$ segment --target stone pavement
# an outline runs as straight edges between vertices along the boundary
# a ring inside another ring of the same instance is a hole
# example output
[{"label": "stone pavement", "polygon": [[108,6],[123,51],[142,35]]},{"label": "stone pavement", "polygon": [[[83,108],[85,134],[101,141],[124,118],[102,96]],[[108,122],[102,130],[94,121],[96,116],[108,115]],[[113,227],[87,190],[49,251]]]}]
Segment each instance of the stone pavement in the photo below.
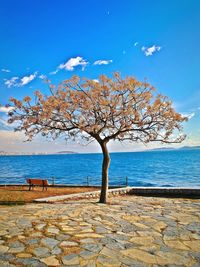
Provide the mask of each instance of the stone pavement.
[{"label": "stone pavement", "polygon": [[136,267],[149,266],[155,267],[162,266],[191,266],[195,267],[200,266],[200,200],[162,198],[129,196],[113,197],[109,200],[109,205],[98,204],[94,200],[76,201],[63,203],[49,204],[29,204],[22,206],[0,206],[0,267],[29,266],[39,267],[52,266],[108,266],[113,267],[138,266]]}]

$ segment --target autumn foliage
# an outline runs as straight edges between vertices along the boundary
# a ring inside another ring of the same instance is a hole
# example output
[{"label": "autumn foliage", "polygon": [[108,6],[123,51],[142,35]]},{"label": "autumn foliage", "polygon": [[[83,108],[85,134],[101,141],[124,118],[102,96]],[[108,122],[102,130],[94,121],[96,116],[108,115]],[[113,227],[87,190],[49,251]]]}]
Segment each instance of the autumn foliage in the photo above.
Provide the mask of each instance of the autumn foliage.
[{"label": "autumn foliage", "polygon": [[108,171],[110,160],[109,154],[107,148],[107,143],[111,140],[138,142],[147,143],[154,141],[159,141],[163,143],[168,143],[181,142],[186,137],[181,134],[182,128],[181,123],[187,119],[176,112],[172,106],[172,102],[167,97],[156,93],[155,88],[146,82],[141,82],[132,77],[122,79],[118,73],[114,73],[113,79],[103,75],[99,77],[99,82],[85,78],[81,80],[78,76],[74,76],[70,79],[64,81],[56,87],[48,81],[50,90],[50,95],[46,96],[37,90],[33,99],[27,95],[22,101],[12,98],[11,101],[15,108],[10,114],[10,123],[18,121],[19,125],[16,130],[23,131],[29,140],[39,134],[56,138],[62,135],[67,139],[71,139],[82,138],[86,143],[95,140],[100,144],[103,153],[102,176],[102,188],[100,202],[105,203],[107,198],[108,180]]}]

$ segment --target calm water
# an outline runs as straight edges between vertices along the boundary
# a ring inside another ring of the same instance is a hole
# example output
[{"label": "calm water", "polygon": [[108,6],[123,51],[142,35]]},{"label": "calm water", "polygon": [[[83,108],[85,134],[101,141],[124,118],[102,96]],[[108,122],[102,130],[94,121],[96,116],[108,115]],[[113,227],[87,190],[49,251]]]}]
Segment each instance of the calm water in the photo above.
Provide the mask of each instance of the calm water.
[{"label": "calm water", "polygon": [[[146,152],[124,153],[111,153],[111,164],[109,173],[110,179],[110,184],[116,185],[125,183],[125,177],[128,176],[128,185],[141,186],[200,186],[200,150],[176,150],[172,151],[156,151]],[[35,177],[48,178],[51,183],[51,177],[55,177],[55,183],[60,184],[87,184],[87,178],[88,176],[89,183],[94,185],[100,184],[101,180],[101,168],[102,154],[70,154],[66,155],[51,155],[17,156],[0,156],[0,184],[9,183],[24,183],[26,177]]]}]

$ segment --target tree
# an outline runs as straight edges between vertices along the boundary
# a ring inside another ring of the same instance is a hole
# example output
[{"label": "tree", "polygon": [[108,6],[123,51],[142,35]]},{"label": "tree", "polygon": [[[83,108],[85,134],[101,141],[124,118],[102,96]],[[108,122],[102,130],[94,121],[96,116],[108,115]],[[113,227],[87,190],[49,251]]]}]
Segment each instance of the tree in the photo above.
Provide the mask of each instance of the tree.
[{"label": "tree", "polygon": [[14,98],[10,99],[15,109],[9,113],[11,123],[18,121],[17,131],[24,131],[29,141],[35,136],[40,134],[54,138],[64,135],[66,139],[71,139],[81,138],[87,142],[94,140],[98,142],[102,150],[103,155],[102,170],[102,183],[100,199],[100,203],[106,203],[108,186],[108,172],[110,161],[109,151],[107,145],[110,140],[116,140],[120,141],[128,140],[132,142],[141,142],[145,144],[154,141],[159,141],[163,143],[177,143],[183,141],[185,136],[181,134],[182,129],[181,122],[188,120],[176,112],[172,106],[172,102],[166,97],[156,93],[155,88],[146,82],[141,82],[132,77],[121,78],[118,72],[114,74],[112,79],[104,75],[100,76],[98,82],[90,79],[81,79],[77,76],[74,76],[70,79],[64,81],[56,87],[48,81],[50,90],[50,95],[45,95],[38,91],[35,92],[35,103],[28,95],[21,101]]}]

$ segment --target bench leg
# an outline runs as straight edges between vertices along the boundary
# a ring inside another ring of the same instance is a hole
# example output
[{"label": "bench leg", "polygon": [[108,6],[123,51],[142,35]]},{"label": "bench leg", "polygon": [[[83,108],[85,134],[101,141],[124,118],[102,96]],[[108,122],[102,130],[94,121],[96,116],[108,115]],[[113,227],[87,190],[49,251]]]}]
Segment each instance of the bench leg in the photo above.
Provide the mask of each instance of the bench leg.
[{"label": "bench leg", "polygon": [[44,179],[43,182],[43,192],[45,188],[46,190],[47,192],[47,184],[46,186]]}]

